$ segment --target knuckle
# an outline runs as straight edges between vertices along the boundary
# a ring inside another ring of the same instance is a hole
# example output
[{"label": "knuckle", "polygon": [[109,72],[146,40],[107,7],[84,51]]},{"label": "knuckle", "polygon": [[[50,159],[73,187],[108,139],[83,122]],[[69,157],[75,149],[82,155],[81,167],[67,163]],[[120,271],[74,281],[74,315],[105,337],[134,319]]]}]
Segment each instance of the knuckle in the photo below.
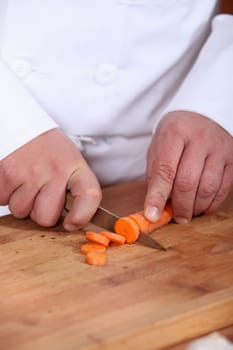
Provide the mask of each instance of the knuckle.
[{"label": "knuckle", "polygon": [[0,164],[0,173],[1,179],[3,183],[5,186],[10,188],[14,186],[16,176],[15,175],[15,171],[12,170],[10,166],[6,166],[2,161]]},{"label": "knuckle", "polygon": [[85,191],[85,194],[86,196],[91,198],[96,201],[101,201],[102,197],[101,191],[97,188],[93,187],[89,187],[91,188],[87,188]]},{"label": "knuckle", "polygon": [[172,137],[177,136],[179,136],[183,135],[183,131],[184,127],[183,122],[182,124],[180,120],[173,120],[171,123],[170,127],[168,131],[172,136]]},{"label": "knuckle", "polygon": [[15,174],[15,172],[11,172],[9,168],[5,166],[4,166],[3,162],[0,162],[0,205],[7,205],[9,202],[10,196],[15,187],[15,176],[12,174]]},{"label": "knuckle", "polygon": [[171,165],[167,163],[163,162],[159,162],[159,163],[153,166],[153,174],[155,175],[159,175],[164,181],[169,183],[173,182],[173,181],[175,177],[175,171]]},{"label": "knuckle", "polygon": [[217,184],[211,183],[205,183],[200,189],[200,197],[204,199],[207,198],[212,197],[216,194],[217,190]]},{"label": "knuckle", "polygon": [[157,192],[147,196],[147,205],[152,206],[160,207],[163,202],[164,204],[167,200],[167,198],[165,194],[161,191],[157,191]]},{"label": "knuckle", "polygon": [[192,178],[185,176],[187,177],[179,177],[176,182],[175,187],[178,192],[186,193],[194,191],[196,186],[195,183],[195,182]]},{"label": "knuckle", "polygon": [[165,132],[167,137],[169,137],[169,136],[173,138],[176,137],[183,137],[185,126],[185,124],[182,117],[181,112],[179,113],[168,113],[167,116],[167,126],[165,130],[163,131]]},{"label": "knuckle", "polygon": [[30,168],[30,175],[33,180],[36,180],[39,176],[39,175],[41,172],[41,168],[39,164],[35,163],[33,163]]},{"label": "knuckle", "polygon": [[51,161],[51,169],[50,167],[51,174],[55,175],[57,177],[61,177],[61,178],[63,177],[65,173],[63,163],[58,159],[54,159],[52,163]]}]

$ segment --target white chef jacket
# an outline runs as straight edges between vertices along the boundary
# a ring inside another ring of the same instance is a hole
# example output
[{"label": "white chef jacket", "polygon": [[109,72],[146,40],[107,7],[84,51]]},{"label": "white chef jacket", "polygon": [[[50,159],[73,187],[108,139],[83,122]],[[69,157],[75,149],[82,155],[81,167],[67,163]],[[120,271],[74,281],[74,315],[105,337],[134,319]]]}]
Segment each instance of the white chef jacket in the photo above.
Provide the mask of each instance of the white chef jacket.
[{"label": "white chef jacket", "polygon": [[216,15],[218,0],[212,0],[53,0],[0,0],[5,2],[5,11],[2,5],[0,29],[2,37],[0,51],[0,160],[18,148],[44,132],[56,127],[64,131],[79,147],[102,184],[107,184],[140,177],[145,173],[146,153],[153,131],[165,113],[174,110],[187,110],[197,112],[212,119],[233,135],[233,20],[231,15]]}]

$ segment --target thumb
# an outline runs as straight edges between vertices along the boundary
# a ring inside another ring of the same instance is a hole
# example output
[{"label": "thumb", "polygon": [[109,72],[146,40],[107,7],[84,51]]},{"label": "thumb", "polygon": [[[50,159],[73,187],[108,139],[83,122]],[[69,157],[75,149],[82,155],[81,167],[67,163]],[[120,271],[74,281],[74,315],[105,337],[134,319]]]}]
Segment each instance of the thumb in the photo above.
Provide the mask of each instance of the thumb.
[{"label": "thumb", "polygon": [[85,164],[84,166],[75,170],[70,177],[67,186],[72,198],[72,201],[69,213],[65,217],[63,225],[67,231],[71,231],[76,230],[82,227],[89,222],[96,211],[99,205],[102,198],[101,189],[98,181],[95,175],[89,167]]}]

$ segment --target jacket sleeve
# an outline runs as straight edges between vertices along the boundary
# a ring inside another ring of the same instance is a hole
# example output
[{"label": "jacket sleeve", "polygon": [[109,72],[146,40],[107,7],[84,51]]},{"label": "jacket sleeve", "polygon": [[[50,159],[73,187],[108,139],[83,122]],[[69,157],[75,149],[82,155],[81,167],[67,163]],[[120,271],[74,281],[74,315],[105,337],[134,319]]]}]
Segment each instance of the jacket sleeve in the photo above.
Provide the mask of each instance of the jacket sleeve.
[{"label": "jacket sleeve", "polygon": [[49,130],[58,127],[54,120],[50,118],[44,110],[23,86],[18,79],[8,68],[0,58],[0,159],[4,158],[15,150],[39,135]]},{"label": "jacket sleeve", "polygon": [[165,113],[179,110],[196,112],[205,116],[211,119],[220,125],[233,136],[233,16],[229,15],[218,15],[213,19],[211,32],[207,40],[203,46],[197,59],[189,73],[186,77],[173,99],[166,109]]}]

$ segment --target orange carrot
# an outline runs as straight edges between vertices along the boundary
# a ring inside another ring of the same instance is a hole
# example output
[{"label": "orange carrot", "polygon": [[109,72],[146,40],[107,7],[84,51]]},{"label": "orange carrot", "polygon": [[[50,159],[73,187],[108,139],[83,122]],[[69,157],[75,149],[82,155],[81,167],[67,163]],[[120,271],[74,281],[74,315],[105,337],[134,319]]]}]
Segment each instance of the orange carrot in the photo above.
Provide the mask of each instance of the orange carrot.
[{"label": "orange carrot", "polygon": [[102,252],[97,252],[91,251],[93,252],[89,252],[86,256],[86,263],[88,263],[90,265],[102,266],[107,264],[107,257],[106,253]]},{"label": "orange carrot", "polygon": [[154,222],[147,220],[143,213],[144,212],[140,212],[132,214],[129,217],[135,221],[138,225],[141,231],[143,231],[145,233],[150,234],[152,231],[161,227],[168,223],[172,218],[173,216],[171,207],[170,203],[167,203],[159,219]]},{"label": "orange carrot", "polygon": [[108,238],[111,242],[121,245],[125,243],[126,239],[125,237],[116,233],[111,232],[107,231],[100,231],[102,232],[98,232],[102,235]]},{"label": "orange carrot", "polygon": [[126,243],[132,243],[136,241],[138,239],[140,231],[139,232],[139,227],[135,221],[129,217],[120,217],[116,222],[114,226],[114,231],[118,234],[124,236],[126,240]]},{"label": "orange carrot", "polygon": [[153,222],[147,220],[143,213],[144,212],[138,212],[130,215],[126,217],[123,217],[116,221],[114,228],[115,232],[126,237],[126,242],[131,243],[137,240],[141,230],[145,233],[150,234],[152,231],[161,227],[168,223],[173,217],[172,210],[170,202],[168,202],[165,207],[160,217],[157,221]]},{"label": "orange carrot", "polygon": [[165,225],[170,222],[173,218],[173,210],[172,212],[171,201],[167,202],[160,217],[157,221],[154,222],[155,226],[154,230],[155,229],[159,228]]},{"label": "orange carrot", "polygon": [[139,227],[140,231],[144,231],[142,232],[149,234],[154,228],[154,223],[153,223],[146,219],[146,218],[143,214],[143,212],[139,212],[129,215],[129,219],[130,217]]},{"label": "orange carrot", "polygon": [[88,254],[88,253],[93,251],[96,252],[104,252],[106,249],[107,248],[103,245],[98,243],[90,242],[88,243],[86,243],[81,246],[81,252],[84,254]]},{"label": "orange carrot", "polygon": [[101,244],[107,247],[109,245],[110,241],[108,238],[102,235],[101,235],[98,233],[91,231],[87,231],[86,233],[86,237],[89,241],[93,241],[93,242]]}]

